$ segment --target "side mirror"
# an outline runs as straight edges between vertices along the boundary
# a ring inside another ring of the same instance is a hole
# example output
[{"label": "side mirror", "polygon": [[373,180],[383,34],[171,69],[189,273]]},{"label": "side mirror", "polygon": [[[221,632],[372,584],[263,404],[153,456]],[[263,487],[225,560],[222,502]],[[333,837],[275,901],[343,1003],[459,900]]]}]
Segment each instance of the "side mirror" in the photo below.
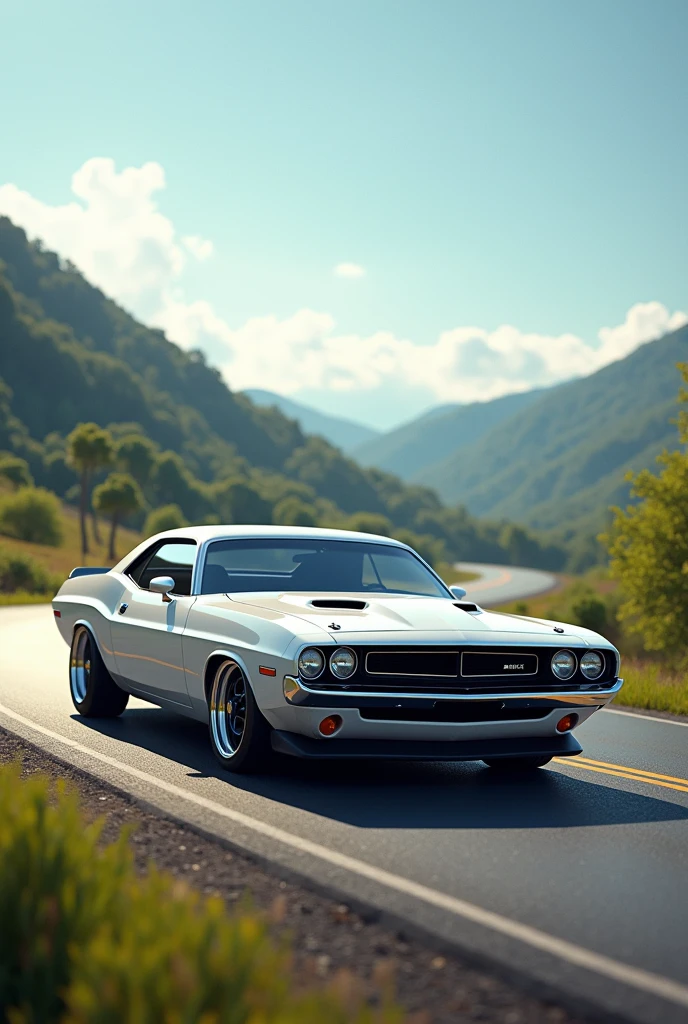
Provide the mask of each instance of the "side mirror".
[{"label": "side mirror", "polygon": [[[454,585],[449,588],[453,596],[459,600],[461,600],[466,597],[467,591],[461,587],[456,585]],[[152,584],[151,587],[152,590]]]},{"label": "side mirror", "polygon": [[162,576],[160,577],[156,577],[151,580],[149,586],[149,590],[154,593],[158,593],[162,595],[162,601],[168,603],[172,601],[172,597],[169,597],[169,593],[175,586],[174,578]]}]

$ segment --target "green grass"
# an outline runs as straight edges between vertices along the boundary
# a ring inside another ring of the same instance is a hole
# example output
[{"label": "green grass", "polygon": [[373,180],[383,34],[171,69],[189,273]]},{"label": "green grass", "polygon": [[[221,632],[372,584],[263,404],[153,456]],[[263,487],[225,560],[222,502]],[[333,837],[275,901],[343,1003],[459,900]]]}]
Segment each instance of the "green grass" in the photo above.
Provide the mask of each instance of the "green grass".
[{"label": "green grass", "polygon": [[16,591],[12,593],[0,593],[0,607],[7,606],[51,603],[54,593],[37,594],[24,591]]},{"label": "green grass", "polygon": [[688,716],[688,674],[672,672],[660,664],[634,660],[622,661],[621,675],[624,679],[624,686],[615,700],[615,704]]},{"label": "green grass", "polygon": [[[66,578],[74,567],[85,564],[96,566],[110,565],[111,561],[107,557],[106,541],[109,527],[105,521],[100,523],[101,545],[92,542],[92,552],[86,560],[81,556],[79,519],[76,510],[63,503],[62,512],[63,540],[58,547],[26,542],[7,536],[0,536],[0,546],[29,555],[37,560],[50,572]],[[117,561],[142,540],[140,534],[121,527],[117,534]],[[89,535],[92,539],[91,525],[89,520]]]}]

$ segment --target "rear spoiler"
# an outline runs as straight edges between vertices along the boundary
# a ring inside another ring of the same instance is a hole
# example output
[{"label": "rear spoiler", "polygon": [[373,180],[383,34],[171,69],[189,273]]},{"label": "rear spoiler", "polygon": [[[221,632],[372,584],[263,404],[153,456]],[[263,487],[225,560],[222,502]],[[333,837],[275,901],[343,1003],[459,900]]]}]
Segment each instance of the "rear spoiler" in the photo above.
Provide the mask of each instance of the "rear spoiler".
[{"label": "rear spoiler", "polygon": [[110,567],[93,567],[81,566],[73,569],[69,574],[69,578],[98,574],[103,574],[110,571]]}]

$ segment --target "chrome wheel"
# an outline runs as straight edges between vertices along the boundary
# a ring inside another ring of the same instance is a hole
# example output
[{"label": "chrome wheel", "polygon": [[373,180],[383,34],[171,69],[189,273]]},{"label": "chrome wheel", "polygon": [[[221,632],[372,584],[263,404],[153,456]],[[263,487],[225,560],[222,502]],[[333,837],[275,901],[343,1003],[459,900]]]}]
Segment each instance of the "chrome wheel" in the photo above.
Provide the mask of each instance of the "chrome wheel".
[{"label": "chrome wheel", "polygon": [[70,663],[70,684],[74,701],[78,704],[82,703],[86,696],[91,676],[92,660],[90,635],[84,627],[79,627],[73,639]]},{"label": "chrome wheel", "polygon": [[236,754],[246,729],[247,699],[246,683],[242,670],[233,662],[227,662],[219,670],[214,680],[210,708],[210,724],[213,740],[218,752],[222,757],[229,759]]}]

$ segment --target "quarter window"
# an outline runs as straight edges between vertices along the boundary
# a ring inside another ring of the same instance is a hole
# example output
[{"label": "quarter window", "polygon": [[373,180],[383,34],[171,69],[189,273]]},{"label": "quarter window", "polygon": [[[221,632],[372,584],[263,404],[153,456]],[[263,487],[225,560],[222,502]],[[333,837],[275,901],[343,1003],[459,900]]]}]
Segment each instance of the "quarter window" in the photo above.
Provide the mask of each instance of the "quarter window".
[{"label": "quarter window", "polygon": [[190,596],[192,574],[196,553],[196,543],[192,541],[169,541],[158,545],[152,550],[147,551],[134,562],[127,571],[127,575],[142,589],[148,589],[153,578],[160,576],[168,576],[173,578],[175,582],[173,593],[182,596]]}]

